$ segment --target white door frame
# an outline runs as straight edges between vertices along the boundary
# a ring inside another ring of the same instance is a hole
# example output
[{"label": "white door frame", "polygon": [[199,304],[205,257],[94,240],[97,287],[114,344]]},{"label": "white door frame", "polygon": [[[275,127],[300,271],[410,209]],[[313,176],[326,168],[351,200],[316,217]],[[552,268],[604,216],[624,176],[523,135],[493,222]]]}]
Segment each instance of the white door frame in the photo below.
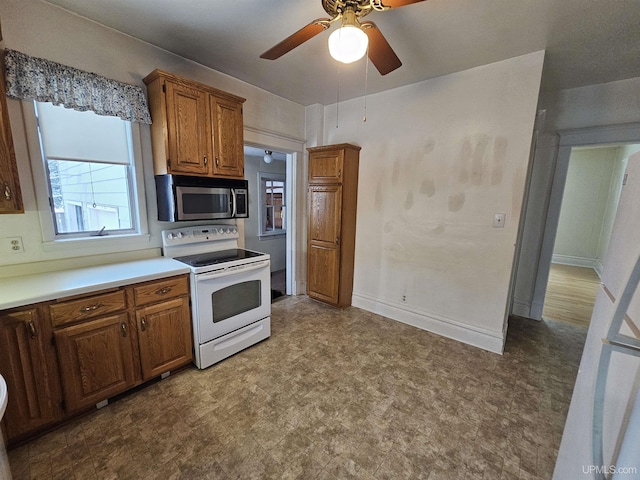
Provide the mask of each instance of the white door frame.
[{"label": "white door frame", "polygon": [[286,223],[287,227],[286,242],[286,295],[297,295],[305,292],[305,284],[304,277],[305,267],[299,259],[303,257],[297,253],[304,251],[303,217],[299,217],[300,212],[305,212],[304,197],[304,179],[303,175],[305,170],[303,162],[304,158],[303,151],[305,140],[287,136],[279,133],[255,128],[244,125],[244,144],[260,148],[281,152],[287,154],[286,169]]},{"label": "white door frame", "polygon": [[556,164],[549,200],[548,208],[538,263],[536,278],[531,307],[530,317],[534,319],[541,319],[557,230],[571,152],[573,147],[623,143],[640,143],[640,123],[634,123],[572,130],[560,131]]}]

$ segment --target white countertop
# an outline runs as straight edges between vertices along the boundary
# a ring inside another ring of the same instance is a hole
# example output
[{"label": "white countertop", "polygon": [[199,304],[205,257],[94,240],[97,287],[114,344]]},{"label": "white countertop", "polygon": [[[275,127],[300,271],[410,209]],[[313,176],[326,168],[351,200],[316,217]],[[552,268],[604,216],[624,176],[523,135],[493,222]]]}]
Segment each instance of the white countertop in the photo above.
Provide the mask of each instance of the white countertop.
[{"label": "white countertop", "polygon": [[0,279],[0,310],[12,308],[55,299],[87,293],[135,283],[148,281],[191,272],[189,268],[184,264],[171,258],[159,257],[150,259],[51,272]]}]

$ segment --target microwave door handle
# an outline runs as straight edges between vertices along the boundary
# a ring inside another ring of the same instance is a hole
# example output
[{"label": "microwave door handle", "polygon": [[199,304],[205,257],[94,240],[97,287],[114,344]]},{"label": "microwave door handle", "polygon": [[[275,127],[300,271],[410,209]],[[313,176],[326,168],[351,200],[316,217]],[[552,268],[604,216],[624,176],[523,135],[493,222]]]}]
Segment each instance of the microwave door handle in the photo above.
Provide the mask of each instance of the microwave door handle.
[{"label": "microwave door handle", "polygon": [[237,210],[237,200],[236,193],[235,189],[231,189],[232,210],[232,218],[236,218]]}]

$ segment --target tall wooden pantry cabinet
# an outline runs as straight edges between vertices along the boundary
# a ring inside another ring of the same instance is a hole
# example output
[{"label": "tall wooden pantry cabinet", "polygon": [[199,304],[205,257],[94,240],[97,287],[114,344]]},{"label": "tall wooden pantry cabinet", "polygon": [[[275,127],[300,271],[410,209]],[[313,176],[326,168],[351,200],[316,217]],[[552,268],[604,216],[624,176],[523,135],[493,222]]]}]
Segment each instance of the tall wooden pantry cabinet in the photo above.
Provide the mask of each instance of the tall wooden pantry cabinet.
[{"label": "tall wooden pantry cabinet", "polygon": [[312,298],[339,307],[346,307],[351,305],[353,278],[359,155],[360,147],[349,144],[339,144],[306,149],[309,151],[308,221],[307,295]]}]

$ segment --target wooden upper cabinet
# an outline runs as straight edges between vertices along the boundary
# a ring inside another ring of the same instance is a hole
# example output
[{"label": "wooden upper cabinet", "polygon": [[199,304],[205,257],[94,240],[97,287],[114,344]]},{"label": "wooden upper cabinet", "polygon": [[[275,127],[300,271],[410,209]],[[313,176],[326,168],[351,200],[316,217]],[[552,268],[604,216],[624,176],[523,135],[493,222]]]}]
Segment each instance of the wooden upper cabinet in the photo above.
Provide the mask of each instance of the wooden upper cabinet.
[{"label": "wooden upper cabinet", "polygon": [[355,242],[355,234],[359,154],[360,147],[346,144],[309,148],[308,227],[307,290],[309,297],[340,307],[345,307],[351,304]]},{"label": "wooden upper cabinet", "polygon": [[9,393],[7,411],[4,417],[6,424],[6,433],[10,442],[29,432],[57,421],[62,417],[61,396],[55,350],[51,341],[51,328],[40,307],[19,310],[0,312],[0,372],[6,380]]},{"label": "wooden upper cabinet", "polygon": [[147,85],[149,105],[153,123],[151,127],[155,174],[171,173],[184,175],[244,178],[243,131],[243,111],[242,106],[245,99],[200,83],[160,70],[155,70],[143,80]]},{"label": "wooden upper cabinet", "polygon": [[213,172],[214,176],[244,177],[244,166],[242,104],[215,97],[210,95],[210,104],[211,120],[213,136],[212,140],[214,157]]},{"label": "wooden upper cabinet", "polygon": [[[15,154],[9,117],[7,107],[4,82],[4,76],[0,71],[0,214],[11,214],[24,213],[21,190],[20,187]],[[0,70],[3,70],[1,63]]]},{"label": "wooden upper cabinet", "polygon": [[208,175],[210,171],[208,155],[208,138],[206,118],[207,114],[207,96],[204,92],[175,83],[166,80],[165,85],[167,109],[168,150],[167,169],[168,173]]}]

